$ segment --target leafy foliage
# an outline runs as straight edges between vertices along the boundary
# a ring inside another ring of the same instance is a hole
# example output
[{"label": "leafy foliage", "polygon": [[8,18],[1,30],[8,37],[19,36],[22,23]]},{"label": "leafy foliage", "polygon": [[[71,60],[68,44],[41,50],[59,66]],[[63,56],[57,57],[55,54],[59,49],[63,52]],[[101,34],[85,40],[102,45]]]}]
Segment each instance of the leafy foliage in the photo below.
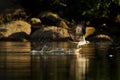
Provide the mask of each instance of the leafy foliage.
[{"label": "leafy foliage", "polygon": [[13,2],[17,2],[21,4],[24,8],[28,9],[32,12],[34,16],[37,14],[38,14],[43,11],[48,10],[59,13],[61,16],[70,20],[76,20],[74,21],[85,20],[89,20],[98,18],[103,17],[110,17],[110,19],[112,19],[120,13],[120,0],[13,0]]}]

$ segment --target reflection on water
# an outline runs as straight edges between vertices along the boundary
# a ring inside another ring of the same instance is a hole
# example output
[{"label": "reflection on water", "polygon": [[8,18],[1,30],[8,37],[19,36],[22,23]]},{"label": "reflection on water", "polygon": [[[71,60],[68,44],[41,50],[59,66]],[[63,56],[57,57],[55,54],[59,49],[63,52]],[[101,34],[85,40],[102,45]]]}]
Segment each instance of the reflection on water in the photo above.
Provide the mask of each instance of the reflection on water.
[{"label": "reflection on water", "polygon": [[0,42],[0,79],[3,80],[26,80],[30,79],[31,71],[30,69],[31,65],[30,61],[31,59],[29,54],[28,53],[30,50],[30,43],[26,42],[28,43],[14,42]]},{"label": "reflection on water", "polygon": [[17,52],[15,53],[19,52],[17,53],[21,52],[23,53],[24,52],[29,52],[31,48],[31,46],[29,42],[0,42],[0,52],[10,52],[14,53]]},{"label": "reflection on water", "polygon": [[[76,45],[72,43],[68,42],[55,42],[43,44],[41,43],[40,43],[20,42],[0,42],[0,79],[3,80],[120,80],[120,76],[119,78],[120,72],[120,60],[119,56],[114,55],[111,57],[109,56],[109,52],[111,52],[113,54],[118,54],[119,51],[116,51],[108,50],[110,47],[110,43],[104,42],[106,43],[101,42],[93,43],[91,43],[80,48],[76,48]],[[70,49],[70,53],[73,55],[65,54],[61,54],[63,52],[58,51],[58,49],[60,50],[61,49],[65,51],[69,51]],[[59,52],[54,52],[47,54],[46,51],[50,51],[52,50],[56,50]],[[39,52],[39,51],[43,49],[44,47],[44,55]],[[56,54],[60,54],[62,55],[54,55]],[[32,52],[34,50],[37,52]]]}]

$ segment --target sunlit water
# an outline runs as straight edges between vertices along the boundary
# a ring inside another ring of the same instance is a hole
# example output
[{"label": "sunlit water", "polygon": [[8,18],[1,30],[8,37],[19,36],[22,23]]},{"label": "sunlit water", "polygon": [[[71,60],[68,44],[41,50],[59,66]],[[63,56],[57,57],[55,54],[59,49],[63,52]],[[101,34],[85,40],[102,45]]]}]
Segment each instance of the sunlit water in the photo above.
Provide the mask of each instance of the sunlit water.
[{"label": "sunlit water", "polygon": [[92,43],[85,45],[80,48],[77,48],[75,44],[71,42],[52,42],[48,43],[32,42],[33,43],[27,42],[0,42],[0,80],[120,80],[120,62],[119,51],[111,50],[109,50],[110,46],[111,43],[107,42],[100,42]]}]

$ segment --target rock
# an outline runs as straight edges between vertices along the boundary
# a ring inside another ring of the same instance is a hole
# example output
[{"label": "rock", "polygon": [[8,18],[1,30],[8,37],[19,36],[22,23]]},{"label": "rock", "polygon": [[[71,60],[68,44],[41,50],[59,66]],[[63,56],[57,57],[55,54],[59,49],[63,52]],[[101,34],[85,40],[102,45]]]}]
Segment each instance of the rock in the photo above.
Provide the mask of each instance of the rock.
[{"label": "rock", "polygon": [[21,20],[22,18],[22,21],[24,17],[24,21],[28,15],[26,13],[24,8],[20,5],[19,1],[15,0],[0,0],[0,24],[2,24],[8,22],[17,20]]},{"label": "rock", "polygon": [[31,18],[29,21],[29,22],[31,25],[31,31],[32,29],[31,34],[35,31],[45,26],[42,24],[41,25],[41,20],[38,18]]},{"label": "rock", "polygon": [[15,8],[10,8],[6,9],[0,13],[0,18],[1,16],[0,23],[3,23],[1,24],[12,21],[21,20],[25,20],[29,17],[28,16],[24,9],[22,8],[17,8],[13,7]]},{"label": "rock", "polygon": [[15,40],[18,41],[16,40],[23,41],[28,41],[29,37],[29,35],[28,35],[24,32],[18,32],[14,33],[11,35],[9,37],[10,40]]},{"label": "rock", "polygon": [[95,28],[93,27],[88,27],[87,25],[86,29],[85,38],[86,38],[94,34],[95,32]]},{"label": "rock", "polygon": [[45,12],[41,12],[38,17],[41,19],[41,23],[44,25],[53,26],[57,26],[68,29],[69,28],[68,25],[70,25],[70,22],[66,20],[61,18],[57,13],[55,13],[48,11],[43,11]]},{"label": "rock", "polygon": [[113,40],[109,35],[103,34],[96,34],[96,35],[89,37],[89,41],[94,42],[107,41],[113,42]]},{"label": "rock", "polygon": [[18,40],[24,37],[25,39],[26,37],[26,36],[30,35],[31,31],[31,25],[24,21],[14,21],[10,22],[6,24],[0,25],[0,29],[5,29],[1,31],[0,30],[0,35],[2,35],[2,38],[7,38],[18,39]]},{"label": "rock", "polygon": [[111,40],[110,36],[104,34],[103,34],[96,35],[96,38],[104,38],[110,40]]},{"label": "rock", "polygon": [[42,24],[52,26],[58,26],[58,22],[59,24],[61,20],[62,20],[58,14],[48,11],[43,11],[45,12],[41,12],[38,16],[41,20]]},{"label": "rock", "polygon": [[43,18],[43,17],[47,17],[52,20],[55,19],[60,19],[60,16],[58,14],[48,11],[43,11],[45,12],[41,12],[38,17]]},{"label": "rock", "polygon": [[38,18],[31,18],[30,21],[31,24],[36,24],[41,23],[41,20]]},{"label": "rock", "polygon": [[58,40],[62,40],[66,39],[70,37],[67,29],[59,27],[53,26],[47,26],[49,27],[44,27],[41,29],[37,30],[32,34],[31,35],[31,39],[32,41],[36,40],[39,41],[43,41],[48,40],[46,41]]},{"label": "rock", "polygon": [[60,27],[68,29],[69,28],[65,21],[64,20],[60,21],[60,22],[58,26],[60,26]]}]

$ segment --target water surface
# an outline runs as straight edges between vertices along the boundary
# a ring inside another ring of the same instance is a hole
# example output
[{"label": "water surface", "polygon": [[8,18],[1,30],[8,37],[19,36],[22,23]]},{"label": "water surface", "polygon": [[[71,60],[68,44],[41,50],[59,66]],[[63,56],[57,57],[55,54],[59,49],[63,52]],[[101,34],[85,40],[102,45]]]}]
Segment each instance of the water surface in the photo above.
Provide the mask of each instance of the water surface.
[{"label": "water surface", "polygon": [[[110,43],[108,42],[101,42],[91,43],[87,45],[85,45],[80,48],[76,48],[76,44],[75,44],[71,42],[55,42],[47,43],[31,42],[33,43],[27,42],[0,42],[0,79],[3,80],[120,80],[120,64],[119,51],[109,50],[110,48]],[[61,51],[46,52],[46,51],[50,51],[53,50],[63,50]],[[41,50],[44,49],[43,53],[41,53]]]}]

